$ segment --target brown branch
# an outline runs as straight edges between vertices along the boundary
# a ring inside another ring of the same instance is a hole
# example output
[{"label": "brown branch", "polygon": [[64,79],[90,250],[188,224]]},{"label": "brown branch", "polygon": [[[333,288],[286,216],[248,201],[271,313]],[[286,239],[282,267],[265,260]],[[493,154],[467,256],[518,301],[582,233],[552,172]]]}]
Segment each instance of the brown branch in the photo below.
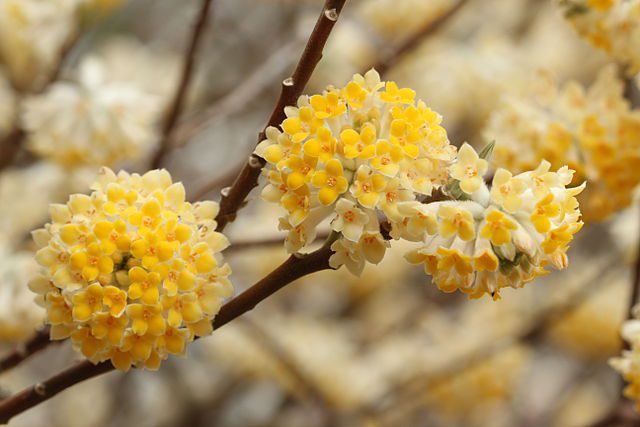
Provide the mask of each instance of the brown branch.
[{"label": "brown branch", "polygon": [[[346,1],[347,0],[326,0],[318,19],[300,59],[291,77],[282,82],[281,94],[267,124],[258,137],[258,142],[264,138],[264,132],[268,126],[277,126],[285,119],[284,108],[295,104],[298,98],[302,93],[322,55],[323,49],[330,34]],[[228,223],[234,220],[237,212],[243,205],[247,196],[253,188],[257,186],[261,170],[265,163],[264,159],[252,154],[229,190],[222,195],[219,214],[217,218],[218,224],[217,231],[222,231]]]},{"label": "brown branch", "polygon": [[387,55],[380,59],[371,67],[376,69],[381,74],[386,73],[392,65],[408,53],[414,50],[423,40],[437,31],[455,15],[461,7],[466,4],[469,0],[459,0],[455,5],[435,20],[427,22],[418,30],[414,33],[410,35]]},{"label": "brown branch", "polygon": [[[333,240],[329,238],[325,245],[316,251],[303,255],[298,254],[290,256],[286,261],[265,277],[236,297],[225,304],[214,319],[213,324],[214,329],[218,329],[238,317],[251,310],[259,303],[293,281],[304,276],[323,270],[330,269],[329,258],[332,253],[330,246]],[[13,417],[51,398],[66,389],[78,383],[110,371],[114,370],[112,364],[107,361],[96,364],[84,361],[56,375],[45,381],[34,385],[0,402],[0,423],[7,423]]]},{"label": "brown branch", "polygon": [[179,82],[170,107],[165,119],[161,132],[161,139],[157,150],[151,162],[151,169],[159,168],[170,147],[171,134],[176,125],[185,102],[193,77],[198,50],[208,23],[211,7],[214,0],[203,0],[201,8],[197,16],[187,50],[184,58],[183,67]]}]

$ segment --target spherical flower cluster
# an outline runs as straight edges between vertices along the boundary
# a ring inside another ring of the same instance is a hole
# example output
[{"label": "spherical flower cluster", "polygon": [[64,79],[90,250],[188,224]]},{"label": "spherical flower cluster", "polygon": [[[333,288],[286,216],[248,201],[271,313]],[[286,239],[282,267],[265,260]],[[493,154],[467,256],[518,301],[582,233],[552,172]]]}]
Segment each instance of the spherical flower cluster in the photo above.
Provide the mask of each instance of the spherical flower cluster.
[{"label": "spherical flower cluster", "polygon": [[127,370],[132,365],[154,369],[170,354],[182,354],[188,342],[212,331],[211,321],[220,309],[223,299],[233,292],[227,277],[231,272],[219,254],[228,244],[227,239],[215,230],[218,205],[212,202],[185,203],[185,190],[181,183],[173,183],[167,170],[154,170],[142,175],[121,172],[117,175],[103,167],[90,196],[80,194],[72,195],[66,205],[51,205],[52,223],[32,233],[39,248],[36,257],[44,272],[30,282],[30,289],[39,294],[37,301],[46,308],[52,339],[62,339],[70,336],[74,345],[93,363],[110,359],[116,369]]},{"label": "spherical flower cluster", "polygon": [[623,324],[621,334],[623,339],[629,343],[630,350],[623,350],[622,356],[617,358],[612,358],[610,361],[611,366],[620,373],[628,384],[624,391],[624,395],[628,398],[636,402],[636,410],[640,411],[640,306],[634,307],[633,319],[627,321]]},{"label": "spherical flower cluster", "polygon": [[571,23],[579,34],[596,47],[602,49],[618,62],[627,65],[629,76],[640,72],[640,53],[637,46],[640,41],[640,0],[560,0],[561,5],[565,12],[565,16]]},{"label": "spherical flower cluster", "polygon": [[500,106],[492,115],[484,132],[486,140],[496,140],[495,163],[515,173],[530,170],[543,159],[548,160],[554,169],[566,164],[576,171],[574,182],[589,180],[589,187],[581,197],[581,207],[587,221],[603,220],[617,211],[630,205],[633,191],[640,182],[640,109],[631,109],[623,94],[623,84],[617,75],[614,67],[607,67],[600,72],[595,82],[586,90],[576,82],[570,82],[559,89],[549,76],[541,75],[535,92],[530,98],[506,95]]},{"label": "spherical flower cluster", "polygon": [[402,203],[399,209],[407,218],[398,229],[391,230],[392,236],[424,242],[422,247],[407,254],[407,261],[416,264],[422,264],[440,290],[446,292],[461,291],[476,299],[488,292],[494,299],[499,298],[499,290],[504,287],[519,288],[536,277],[547,273],[545,267],[549,264],[558,269],[566,268],[568,261],[566,253],[573,236],[582,226],[576,195],[583,191],[584,185],[572,188],[565,187],[572,181],[573,171],[565,166],[554,172],[550,172],[550,164],[544,160],[535,170],[515,175],[505,169],[497,168],[490,190],[482,178],[488,167],[486,160],[480,157],[470,145],[464,144],[460,150],[457,160],[449,169],[453,182],[447,186],[448,193],[458,200],[422,204],[418,202]]},{"label": "spherical flower cluster", "polygon": [[330,228],[341,235],[331,246],[335,253],[331,260],[332,267],[344,265],[358,275],[366,262],[378,263],[384,255],[387,245],[380,231],[379,216],[384,216],[390,224],[402,222],[406,215],[400,211],[400,203],[425,198],[447,181],[447,166],[455,156],[456,148],[449,144],[445,130],[440,125],[441,117],[422,102],[414,100],[414,90],[399,87],[393,82],[380,82],[378,73],[371,69],[365,76],[356,74],[344,88],[329,87],[323,94],[300,97],[296,106],[285,108],[286,118],[279,129],[271,127],[266,130],[267,139],[258,144],[256,154],[268,161],[264,173],[269,182],[261,193],[266,200],[279,203],[286,209],[287,215],[281,219],[280,228],[287,231],[286,246],[289,252],[297,252],[315,239],[317,225],[330,216]]},{"label": "spherical flower cluster", "polygon": [[71,168],[86,165],[113,165],[119,162],[138,158],[148,150],[155,139],[154,124],[159,112],[155,97],[142,91],[137,87],[124,83],[106,81],[103,65],[97,58],[90,57],[81,64],[79,77],[77,82],[60,81],[50,86],[46,93],[28,98],[24,103],[22,122],[28,134],[28,147],[37,154],[50,159],[66,167]]}]

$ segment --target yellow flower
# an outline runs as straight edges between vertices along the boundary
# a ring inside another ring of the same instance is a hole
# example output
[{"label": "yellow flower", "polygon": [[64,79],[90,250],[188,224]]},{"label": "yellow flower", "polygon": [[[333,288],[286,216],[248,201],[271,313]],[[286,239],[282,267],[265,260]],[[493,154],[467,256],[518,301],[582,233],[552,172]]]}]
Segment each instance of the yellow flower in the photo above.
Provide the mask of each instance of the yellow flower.
[{"label": "yellow flower", "polygon": [[344,175],[342,164],[337,159],[328,160],[324,170],[320,170],[314,173],[312,180],[313,185],[320,189],[318,196],[319,201],[324,205],[329,205],[335,202],[338,196],[346,191],[348,187],[348,182]]},{"label": "yellow flower", "polygon": [[559,204],[554,202],[554,198],[553,194],[549,193],[537,203],[536,207],[530,218],[537,231],[541,233],[548,232],[551,228],[552,224],[551,219],[557,217],[561,212],[561,208]]},{"label": "yellow flower", "polygon": [[96,280],[100,274],[107,274],[113,272],[114,263],[112,258],[102,252],[99,244],[95,243],[91,243],[84,250],[80,250],[70,255],[70,264],[73,269],[80,271],[85,280],[90,281]]},{"label": "yellow flower", "polygon": [[380,140],[376,145],[376,157],[372,158],[370,163],[372,168],[383,175],[390,177],[394,177],[400,169],[400,162],[404,157],[402,149],[400,146],[391,144],[386,140]]},{"label": "yellow flower", "polygon": [[203,319],[204,313],[199,305],[197,296],[194,292],[172,296],[171,297],[166,295],[162,297],[162,305],[164,310],[168,310],[168,314],[167,321],[170,326],[177,327],[183,322],[188,324],[197,322]]},{"label": "yellow flower", "polygon": [[483,176],[486,172],[488,168],[488,164],[486,160],[480,158],[473,148],[468,144],[464,142],[458,153],[457,162],[449,168],[452,177],[460,182],[460,187],[465,193],[469,194],[473,193],[479,189],[483,182]]},{"label": "yellow flower", "polygon": [[316,159],[324,163],[330,160],[334,155],[336,147],[336,140],[333,136],[330,130],[325,127],[320,127],[317,131],[315,137],[308,140],[304,143],[303,150],[305,155],[311,158]]},{"label": "yellow flower", "polygon": [[115,317],[119,317],[125,310],[128,296],[126,292],[114,286],[105,286],[104,289],[103,298],[103,302],[110,310],[110,315]]},{"label": "yellow flower", "polygon": [[138,335],[146,335],[147,333],[156,336],[164,333],[166,327],[165,320],[161,315],[162,307],[160,304],[153,305],[131,304],[127,306],[127,314],[132,322],[131,330]]},{"label": "yellow flower", "polygon": [[510,213],[515,213],[522,205],[522,200],[521,196],[527,187],[525,182],[518,178],[513,178],[512,173],[499,167],[494,174],[491,191],[491,196],[494,202]]},{"label": "yellow flower", "polygon": [[381,196],[381,192],[385,189],[387,183],[385,178],[381,175],[373,173],[368,167],[363,165],[358,169],[351,192],[362,206],[372,209],[376,207]]},{"label": "yellow flower", "polygon": [[84,291],[80,291],[74,295],[72,299],[73,303],[73,317],[75,321],[84,322],[88,321],[94,313],[100,311],[102,307],[102,301],[104,290],[102,286],[94,283],[85,290]]},{"label": "yellow flower", "polygon": [[128,297],[133,300],[140,299],[145,305],[152,305],[157,303],[160,294],[159,287],[161,280],[161,276],[156,272],[148,272],[140,267],[134,267],[128,271],[128,274],[131,284],[128,289]]},{"label": "yellow flower", "polygon": [[442,205],[438,211],[438,217],[441,219],[439,229],[439,234],[446,238],[457,235],[457,236],[466,241],[471,240],[475,237],[475,228],[472,213],[466,210],[447,205]]},{"label": "yellow flower", "polygon": [[127,325],[128,327],[129,319],[125,316],[115,317],[108,313],[102,312],[95,314],[91,322],[91,332],[94,337],[101,340],[105,339],[109,341],[110,344],[116,346],[120,344],[124,335]]},{"label": "yellow flower", "polygon": [[376,147],[374,143],[376,139],[376,131],[374,126],[369,123],[365,123],[362,127],[359,133],[353,129],[346,129],[341,132],[340,139],[345,158],[350,159],[357,158],[364,159],[372,159],[376,154]]},{"label": "yellow flower", "polygon": [[482,238],[489,239],[493,245],[499,246],[511,242],[511,232],[517,229],[516,223],[507,217],[504,213],[497,210],[492,210],[485,216],[486,224],[480,229],[480,235]]},{"label": "yellow flower", "polygon": [[315,117],[319,119],[325,119],[335,117],[341,115],[346,111],[346,107],[343,101],[340,97],[338,93],[332,92],[328,92],[325,96],[319,95],[315,95],[310,98],[310,103],[315,112]]},{"label": "yellow flower", "polygon": [[298,143],[307,138],[310,134],[315,133],[317,129],[323,124],[323,120],[317,118],[312,109],[308,106],[304,106],[295,111],[296,116],[289,117],[283,121],[282,128],[287,134],[291,135],[291,139],[293,143]]},{"label": "yellow flower", "polygon": [[396,103],[403,104],[410,104],[414,102],[415,93],[416,92],[408,88],[399,88],[395,82],[387,82],[385,87],[385,91],[380,93],[380,97],[383,101],[394,104]]}]

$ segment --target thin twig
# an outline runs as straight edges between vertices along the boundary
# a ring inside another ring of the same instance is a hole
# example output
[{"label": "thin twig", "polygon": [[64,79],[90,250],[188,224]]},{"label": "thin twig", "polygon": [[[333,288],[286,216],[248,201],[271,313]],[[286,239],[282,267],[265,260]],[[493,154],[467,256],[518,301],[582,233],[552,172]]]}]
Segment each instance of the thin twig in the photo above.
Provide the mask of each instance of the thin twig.
[{"label": "thin twig", "polygon": [[274,80],[281,76],[289,66],[291,56],[303,42],[302,40],[293,40],[280,48],[263,63],[252,72],[250,76],[237,86],[229,93],[204,110],[187,118],[180,122],[173,133],[171,145],[179,144],[192,138],[215,121],[219,121],[240,111],[248,105],[255,98],[267,90]]},{"label": "thin twig", "polygon": [[[259,303],[290,283],[301,277],[323,270],[330,269],[329,258],[332,253],[330,246],[332,239],[328,239],[325,245],[315,251],[305,255],[296,254],[291,256],[283,263],[273,271],[248,289],[225,304],[215,318],[213,322],[214,329],[218,329],[238,317],[251,310]],[[7,423],[13,417],[51,398],[67,388],[83,381],[113,370],[113,365],[107,361],[96,364],[84,361],[64,371],[45,381],[34,385],[0,402],[0,423]]]},{"label": "thin twig", "polygon": [[213,0],[203,0],[201,8],[197,16],[187,50],[184,58],[183,67],[179,83],[177,86],[176,91],[162,128],[161,137],[158,148],[151,162],[151,169],[159,168],[170,147],[171,134],[177,123],[185,102],[193,77],[198,50],[207,25]]},{"label": "thin twig", "polygon": [[455,5],[435,20],[427,22],[417,31],[410,35],[387,55],[380,59],[372,66],[381,74],[386,73],[390,67],[398,62],[403,56],[412,51],[426,38],[437,31],[455,15],[461,7],[466,4],[469,0],[459,0]]},{"label": "thin twig", "polygon": [[[362,409],[361,414],[388,415],[389,409],[399,407],[410,402],[406,397],[418,394],[411,386],[415,385],[422,390],[435,387],[449,380],[455,376],[489,360],[494,355],[518,342],[534,342],[540,339],[547,329],[565,315],[575,309],[604,284],[608,283],[601,275],[602,270],[610,272],[616,260],[615,258],[603,267],[594,269],[594,275],[589,277],[587,285],[577,291],[564,301],[546,308],[536,315],[530,326],[524,328],[514,337],[507,337],[498,341],[491,341],[489,346],[482,347],[472,352],[466,353],[454,359],[436,372],[429,372],[411,379],[395,386],[383,396],[378,405]],[[389,402],[390,397],[394,397],[393,402]]]},{"label": "thin twig", "polygon": [[[280,96],[268,122],[258,138],[258,142],[264,138],[264,132],[267,127],[279,125],[285,118],[284,108],[295,104],[298,98],[302,93],[322,55],[323,49],[344,5],[347,0],[327,0],[320,14],[300,59],[291,77],[283,81]],[[253,188],[257,186],[261,170],[265,164],[265,160],[256,155],[252,154],[231,187],[222,196],[220,203],[220,211],[217,218],[218,224],[217,231],[222,231],[228,223],[234,220],[238,211],[243,205],[246,198]]]},{"label": "thin twig", "polygon": [[335,415],[331,404],[313,380],[309,378],[303,367],[278,341],[278,340],[262,327],[248,318],[243,318],[239,324],[277,361],[296,382],[303,392],[307,399],[316,402],[324,417],[327,425],[331,425],[330,420],[334,419]]}]

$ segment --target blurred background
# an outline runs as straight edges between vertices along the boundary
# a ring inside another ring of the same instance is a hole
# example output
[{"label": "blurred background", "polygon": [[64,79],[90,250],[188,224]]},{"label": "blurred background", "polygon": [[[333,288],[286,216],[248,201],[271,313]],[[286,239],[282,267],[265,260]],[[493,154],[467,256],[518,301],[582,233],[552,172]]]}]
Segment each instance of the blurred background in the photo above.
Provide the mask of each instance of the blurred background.
[{"label": "blurred background", "polygon": [[[381,265],[368,265],[360,278],[343,270],[318,273],[293,283],[240,319],[190,346],[184,358],[169,358],[158,372],[134,370],[109,374],[75,386],[10,422],[12,426],[465,426],[590,426],[620,402],[621,378],[606,362],[621,352],[620,327],[626,316],[639,233],[640,212],[630,196],[605,217],[586,224],[571,248],[569,268],[517,289],[505,289],[499,302],[439,292],[420,269],[401,260],[406,247],[395,241]],[[20,347],[42,326],[43,313],[25,284],[37,269],[28,232],[46,222],[49,202],[65,202],[70,193],[85,192],[100,163],[139,172],[145,171],[160,134],[160,122],[174,93],[199,0],[86,0],[80,13],[70,0],[0,0],[0,139],[25,141],[16,151],[4,146],[0,186],[0,349],[7,352]],[[579,35],[558,2],[549,0],[466,0],[458,7],[455,0],[349,0],[330,38],[325,53],[305,93],[316,93],[330,84],[340,85],[377,64],[383,78],[416,90],[419,97],[441,115],[453,145],[467,141],[477,147],[513,138],[497,123],[508,99],[526,100],[539,95],[541,78],[549,87],[572,80],[588,88],[614,59]],[[245,162],[277,99],[281,81],[290,75],[323,4],[321,0],[216,0],[198,59],[194,83],[163,164],[187,189],[187,197],[216,200]],[[264,203],[255,191],[240,217],[226,230],[233,245],[225,252],[238,293],[276,267],[286,256],[278,226],[279,207]],[[52,346],[0,377],[0,393],[7,396],[80,360],[68,342]],[[89,143],[110,138],[123,142],[107,154]],[[63,139],[76,141],[75,152],[50,147]],[[532,124],[529,136],[543,132]]]}]

